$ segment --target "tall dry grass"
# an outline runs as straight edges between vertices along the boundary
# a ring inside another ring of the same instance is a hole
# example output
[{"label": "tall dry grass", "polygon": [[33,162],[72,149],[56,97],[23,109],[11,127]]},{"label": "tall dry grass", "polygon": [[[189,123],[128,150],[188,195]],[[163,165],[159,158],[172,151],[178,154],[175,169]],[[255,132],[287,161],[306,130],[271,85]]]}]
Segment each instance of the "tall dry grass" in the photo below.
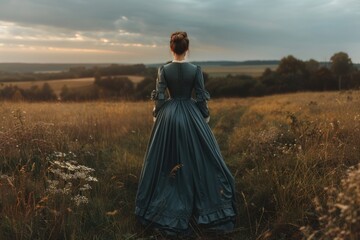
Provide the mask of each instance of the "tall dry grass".
[{"label": "tall dry grass", "polygon": [[[0,239],[131,239],[159,237],[137,225],[133,214],[135,194],[144,153],[152,125],[152,102],[136,102],[46,103],[17,103],[1,102],[0,107],[0,212]],[[328,201],[329,195],[324,188],[331,186],[341,192],[340,183],[348,168],[359,163],[360,149],[360,92],[302,93],[243,99],[220,99],[209,102],[211,113],[211,126],[227,163],[235,177],[239,212],[237,231],[228,238],[241,239],[300,239],[306,237],[299,229],[303,225],[319,234],[326,228],[319,219],[322,215],[313,201],[316,197],[321,205]]]},{"label": "tall dry grass", "polygon": [[[121,239],[124,234],[135,232],[133,213],[133,203],[137,180],[142,162],[142,155],[147,143],[147,136],[150,132],[152,119],[149,113],[150,103],[82,103],[57,104],[41,103],[3,103],[1,104],[0,157],[1,181],[0,202],[1,206],[0,239]],[[60,163],[72,163],[74,168],[83,166],[95,170],[86,172],[73,172],[55,164]],[[81,192],[79,188],[84,188],[84,180],[90,176],[96,178],[99,182],[91,182],[90,189]],[[78,178],[62,179],[60,174],[52,171],[54,168],[64,170],[63,174],[74,174]],[[79,204],[75,201],[78,194],[89,199],[87,204]],[[54,188],[58,190],[55,194],[50,191]],[[53,181],[59,181],[55,187]],[[71,181],[72,186],[65,185]],[[67,190],[72,194],[64,194]]]}]

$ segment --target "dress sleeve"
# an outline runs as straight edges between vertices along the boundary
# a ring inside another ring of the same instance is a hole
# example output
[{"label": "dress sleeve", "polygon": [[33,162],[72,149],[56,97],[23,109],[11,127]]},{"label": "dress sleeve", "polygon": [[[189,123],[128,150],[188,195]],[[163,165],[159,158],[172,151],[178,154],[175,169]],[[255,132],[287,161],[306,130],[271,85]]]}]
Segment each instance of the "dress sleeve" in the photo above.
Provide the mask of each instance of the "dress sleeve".
[{"label": "dress sleeve", "polygon": [[162,106],[165,102],[165,91],[167,87],[166,81],[165,79],[163,66],[161,66],[158,70],[158,72],[156,82],[156,89],[152,91],[151,96],[151,101],[152,99],[155,103],[155,105],[153,111],[153,116],[156,117],[158,112]]},{"label": "dress sleeve", "polygon": [[203,75],[200,66],[198,66],[197,69],[195,80],[195,89],[196,99],[196,104],[199,109],[201,113],[204,118],[208,118],[210,115],[207,103],[208,102],[206,101],[210,99],[210,95],[209,92],[205,90]]}]

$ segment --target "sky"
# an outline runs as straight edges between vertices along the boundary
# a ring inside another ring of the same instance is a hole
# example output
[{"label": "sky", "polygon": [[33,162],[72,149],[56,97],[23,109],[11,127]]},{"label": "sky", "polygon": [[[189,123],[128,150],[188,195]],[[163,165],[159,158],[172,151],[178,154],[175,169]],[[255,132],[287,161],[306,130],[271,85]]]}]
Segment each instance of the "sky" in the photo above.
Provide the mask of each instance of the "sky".
[{"label": "sky", "polygon": [[360,63],[360,0],[354,0],[151,0],[0,0],[0,62],[72,63],[154,63],[165,62],[173,58],[169,49],[169,38],[171,33],[177,31],[187,31],[190,41],[190,49],[187,59],[193,61],[233,60],[237,61],[252,60],[278,60],[290,54],[302,60],[314,59],[318,61],[328,61],[334,53],[342,51],[347,53],[354,63]]}]

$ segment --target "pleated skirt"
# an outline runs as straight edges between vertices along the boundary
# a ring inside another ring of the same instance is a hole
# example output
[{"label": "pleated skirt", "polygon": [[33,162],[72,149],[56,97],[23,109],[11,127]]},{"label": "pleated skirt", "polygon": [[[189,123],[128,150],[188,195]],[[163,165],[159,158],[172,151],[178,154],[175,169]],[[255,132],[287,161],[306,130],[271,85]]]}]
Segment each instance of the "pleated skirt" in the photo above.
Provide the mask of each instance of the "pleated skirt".
[{"label": "pleated skirt", "polygon": [[139,221],[145,225],[151,225],[169,233],[180,234],[189,232],[190,222],[206,229],[222,232],[228,232],[233,230],[236,213],[234,179],[225,163],[216,140],[209,126],[205,121],[193,99],[178,99],[174,98],[166,101],[157,114],[157,118],[154,124],[145,154],[137,192],[135,213]]}]

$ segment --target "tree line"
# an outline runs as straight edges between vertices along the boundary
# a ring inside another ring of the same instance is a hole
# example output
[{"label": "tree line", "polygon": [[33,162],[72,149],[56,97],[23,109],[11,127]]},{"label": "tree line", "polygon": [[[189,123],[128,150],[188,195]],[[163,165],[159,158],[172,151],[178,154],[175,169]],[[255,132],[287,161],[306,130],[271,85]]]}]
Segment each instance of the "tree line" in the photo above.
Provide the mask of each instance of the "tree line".
[{"label": "tree line", "polygon": [[[108,66],[101,67],[96,66],[88,68],[80,66],[72,67],[67,71],[52,73],[18,73],[0,72],[0,87],[2,81],[13,82],[14,85],[7,85],[0,89],[0,100],[16,100],[39,101],[56,101],[60,100],[67,101],[78,101],[104,99],[122,99],[133,100],[142,99],[144,94],[142,87],[149,82],[149,76],[152,80],[156,74],[156,69],[148,68],[143,64],[125,65],[112,64]],[[34,85],[27,89],[16,86],[16,82],[21,81],[31,81],[35,82],[39,80],[73,79],[78,78],[84,78],[87,77],[94,77],[95,80],[93,85],[86,87],[74,89],[64,85],[59,96],[54,92],[49,83],[44,83],[42,86]],[[136,86],[131,80],[123,75],[136,75],[145,76],[144,81]]]},{"label": "tree line", "polygon": [[229,75],[225,77],[208,77],[205,73],[205,85],[207,89],[212,95],[212,97],[237,97],[262,96],[272,94],[285,93],[303,91],[328,91],[350,89],[358,89],[360,86],[360,71],[352,62],[347,53],[340,52],[333,55],[330,60],[329,66],[320,63],[312,59],[307,61],[303,61],[291,55],[282,58],[277,68],[274,70],[267,68],[260,77],[256,78],[244,75]]},{"label": "tree line", "polygon": [[[285,93],[301,91],[326,91],[350,89],[358,89],[360,86],[360,73],[359,69],[355,67],[347,53],[341,52],[337,52],[331,58],[329,64],[322,64],[312,59],[307,61],[303,61],[291,55],[282,58],[279,64],[275,70],[265,69],[262,75],[256,78],[251,76],[243,75],[228,75],[224,77],[211,77],[204,72],[205,86],[213,98],[222,97],[237,97],[260,96],[272,94]],[[73,76],[82,77],[94,76],[94,84],[90,86],[82,88],[70,88],[64,85],[59,96],[56,95],[49,84],[45,83],[42,87],[33,86],[29,89],[22,89],[15,86],[7,86],[0,90],[0,99],[24,100],[37,101],[53,101],[57,100],[68,101],[83,101],[103,99],[110,100],[132,100],[132,101],[149,99],[151,91],[155,88],[156,68],[147,68],[143,65],[140,64],[136,65],[129,65],[124,68],[117,65],[112,65],[102,68],[92,68],[88,69],[80,67],[69,69]],[[129,78],[122,76],[124,74],[136,74],[144,76],[144,80],[135,85]]]},{"label": "tree line", "polygon": [[94,77],[97,75],[107,76],[124,75],[146,75],[148,72],[148,68],[144,64],[124,65],[114,64],[110,64],[112,65],[102,67],[98,66],[94,66],[88,68],[84,66],[78,66],[70,67],[67,71],[51,72],[12,72],[0,71],[0,82],[9,82],[32,81],[54,80],[63,79],[70,79],[81,78]]}]

